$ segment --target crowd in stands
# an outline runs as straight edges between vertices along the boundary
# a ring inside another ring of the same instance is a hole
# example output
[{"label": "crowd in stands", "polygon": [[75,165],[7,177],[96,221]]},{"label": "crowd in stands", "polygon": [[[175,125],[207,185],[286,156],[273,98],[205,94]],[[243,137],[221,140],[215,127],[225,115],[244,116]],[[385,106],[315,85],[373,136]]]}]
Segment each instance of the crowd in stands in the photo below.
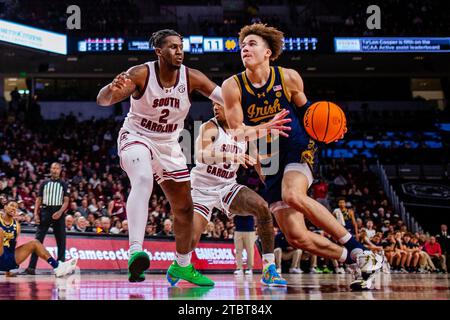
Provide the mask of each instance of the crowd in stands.
[{"label": "crowd in stands", "polygon": [[[344,6],[340,1],[313,1],[309,0],[295,1],[290,0],[268,1],[260,1],[248,0],[229,5],[213,0],[199,3],[195,1],[145,4],[143,0],[103,0],[95,2],[84,0],[77,2],[81,9],[83,16],[81,33],[97,36],[139,35],[144,36],[150,32],[168,27],[168,22],[145,24],[146,18],[161,15],[167,7],[184,6],[223,6],[223,22],[206,16],[195,21],[192,18],[182,32],[193,34],[200,31],[205,35],[227,35],[236,34],[243,25],[255,22],[263,22],[280,28],[287,34],[296,35],[300,29],[302,34],[362,36],[385,35],[411,35],[446,36],[445,31],[449,29],[445,1],[418,0],[410,1],[399,1],[391,0],[380,3],[382,21],[381,30],[369,30],[366,25],[366,21],[369,16],[366,12],[368,6],[372,5],[372,1],[346,1]],[[18,0],[4,0],[5,4],[1,6],[0,17],[35,26],[62,32],[66,31],[67,7],[73,3],[68,1]],[[261,6],[282,6],[287,8],[288,17],[272,11],[268,15],[260,12]],[[180,29],[178,22],[169,27]],[[185,17],[176,16],[178,21]],[[146,12],[141,9],[146,8],[151,12]],[[176,10],[173,12],[169,10],[171,14],[176,15]],[[155,29],[149,31],[148,26]]]}]

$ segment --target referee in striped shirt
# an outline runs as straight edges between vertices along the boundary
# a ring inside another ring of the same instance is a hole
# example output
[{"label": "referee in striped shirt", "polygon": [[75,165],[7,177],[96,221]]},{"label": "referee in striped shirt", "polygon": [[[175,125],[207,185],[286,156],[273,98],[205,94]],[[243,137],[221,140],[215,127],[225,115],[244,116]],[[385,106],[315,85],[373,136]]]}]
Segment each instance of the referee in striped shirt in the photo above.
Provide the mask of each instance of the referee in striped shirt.
[{"label": "referee in striped shirt", "polygon": [[[38,196],[36,200],[34,213],[36,224],[38,224],[36,239],[43,243],[46,235],[50,226],[52,227],[55,238],[57,244],[58,260],[63,262],[65,261],[66,241],[65,218],[64,212],[66,211],[69,203],[69,196],[68,185],[60,179],[61,169],[62,169],[61,164],[54,162],[50,168],[51,178],[47,180],[41,185]],[[28,268],[26,269],[26,273],[31,274],[35,274],[35,270],[38,258],[36,254],[32,254]],[[41,205],[43,210],[40,211]]]}]

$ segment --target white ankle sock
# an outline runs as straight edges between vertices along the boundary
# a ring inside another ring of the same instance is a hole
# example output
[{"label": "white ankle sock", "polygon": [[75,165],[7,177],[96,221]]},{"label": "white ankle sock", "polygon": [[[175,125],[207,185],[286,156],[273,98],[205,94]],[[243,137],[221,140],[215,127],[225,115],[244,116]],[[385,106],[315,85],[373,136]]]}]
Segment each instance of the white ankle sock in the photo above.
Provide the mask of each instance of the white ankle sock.
[{"label": "white ankle sock", "polygon": [[338,240],[340,244],[341,243],[343,245],[349,241],[351,239],[352,235],[349,233],[348,233],[342,237]]},{"label": "white ankle sock", "polygon": [[176,260],[178,264],[182,267],[184,267],[188,266],[191,262],[192,251],[186,254],[181,254],[177,252],[176,255]]},{"label": "white ankle sock", "polygon": [[130,256],[136,252],[141,251],[142,251],[142,245],[143,244],[135,242],[137,243],[135,243],[131,244],[129,248]]},{"label": "white ankle sock", "polygon": [[263,261],[263,269],[264,269],[268,266],[275,263],[275,258],[274,253],[267,253],[262,255]]}]

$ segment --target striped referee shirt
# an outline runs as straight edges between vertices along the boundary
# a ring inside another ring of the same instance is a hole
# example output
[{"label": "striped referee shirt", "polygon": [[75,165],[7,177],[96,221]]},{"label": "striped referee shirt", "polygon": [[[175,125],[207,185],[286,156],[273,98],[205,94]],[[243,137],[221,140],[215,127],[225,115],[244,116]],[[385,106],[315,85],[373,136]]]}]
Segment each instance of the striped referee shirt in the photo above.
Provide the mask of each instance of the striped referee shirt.
[{"label": "striped referee shirt", "polygon": [[68,189],[68,185],[60,179],[54,180],[50,179],[45,181],[41,186],[39,191],[39,195],[42,199],[42,205],[47,206],[62,206],[64,202],[64,197],[69,195]]}]

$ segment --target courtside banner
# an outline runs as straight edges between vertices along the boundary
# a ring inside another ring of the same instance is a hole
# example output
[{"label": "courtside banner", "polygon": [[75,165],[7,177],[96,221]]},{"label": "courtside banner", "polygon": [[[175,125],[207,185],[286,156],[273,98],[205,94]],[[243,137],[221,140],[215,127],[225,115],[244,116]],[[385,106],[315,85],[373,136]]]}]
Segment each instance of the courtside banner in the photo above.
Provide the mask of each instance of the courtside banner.
[{"label": "courtside banner", "polygon": [[[78,258],[78,265],[81,270],[106,270],[127,271],[128,251],[128,238],[102,237],[94,236],[92,237],[68,235],[66,243],[66,259],[74,258]],[[213,270],[218,272],[236,269],[236,261],[234,244],[229,242],[200,242],[198,246],[193,253],[192,262],[197,269],[202,270]],[[158,271],[167,269],[175,258],[175,240],[146,239],[144,243],[144,249],[149,255],[151,261],[150,270]],[[43,243],[52,256],[56,258],[57,252],[56,242],[52,234],[49,234]],[[254,269],[262,269],[262,262],[260,254],[255,245]],[[26,234],[22,233],[19,237],[18,242],[18,246],[35,238],[32,234]],[[39,258],[37,268],[40,269],[50,269],[49,264]],[[20,267],[26,267],[28,263],[28,258]],[[246,252],[244,251],[243,258],[246,263]]]}]

